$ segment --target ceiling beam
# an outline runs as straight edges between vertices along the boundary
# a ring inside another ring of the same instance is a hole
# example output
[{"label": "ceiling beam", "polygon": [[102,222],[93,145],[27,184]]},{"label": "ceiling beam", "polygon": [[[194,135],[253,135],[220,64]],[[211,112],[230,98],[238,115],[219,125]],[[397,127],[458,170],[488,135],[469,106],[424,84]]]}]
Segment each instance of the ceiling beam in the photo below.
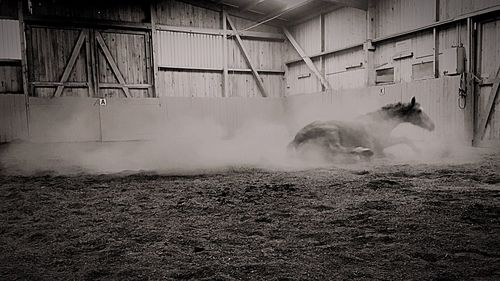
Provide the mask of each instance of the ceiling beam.
[{"label": "ceiling beam", "polygon": [[347,7],[358,8],[356,9],[367,10],[368,8],[368,0],[323,0],[321,1],[327,2],[341,6]]},{"label": "ceiling beam", "polygon": [[269,21],[276,19],[281,16],[293,10],[297,9],[310,3],[316,1],[314,0],[304,0],[302,1],[294,4],[290,4],[283,7],[265,16],[259,20],[255,23],[247,27],[242,29],[241,31],[245,31],[251,29],[255,27],[263,24]]},{"label": "ceiling beam", "polygon": [[249,3],[240,7],[240,11],[246,11],[268,0],[254,0]]}]

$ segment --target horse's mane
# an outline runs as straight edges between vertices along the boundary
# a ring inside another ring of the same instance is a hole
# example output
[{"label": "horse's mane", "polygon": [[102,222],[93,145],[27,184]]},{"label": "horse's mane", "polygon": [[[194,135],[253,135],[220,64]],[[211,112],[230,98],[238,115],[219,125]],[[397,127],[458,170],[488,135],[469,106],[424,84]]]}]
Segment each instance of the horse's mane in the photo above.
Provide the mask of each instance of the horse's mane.
[{"label": "horse's mane", "polygon": [[388,104],[382,107],[378,110],[367,114],[368,116],[393,117],[404,116],[411,108],[411,104],[409,103],[403,103],[400,102],[396,103]]}]

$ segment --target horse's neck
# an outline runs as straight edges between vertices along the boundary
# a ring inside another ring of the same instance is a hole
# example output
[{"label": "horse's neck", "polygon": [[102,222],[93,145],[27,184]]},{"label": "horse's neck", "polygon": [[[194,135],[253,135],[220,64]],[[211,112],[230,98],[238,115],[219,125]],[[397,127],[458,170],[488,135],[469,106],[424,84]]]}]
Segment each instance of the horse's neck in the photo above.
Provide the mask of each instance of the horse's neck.
[{"label": "horse's neck", "polygon": [[404,122],[400,119],[389,116],[386,112],[382,111],[378,111],[370,113],[365,115],[361,118],[363,122],[367,125],[369,129],[374,131],[375,133],[383,135],[388,134],[393,130],[400,124]]}]

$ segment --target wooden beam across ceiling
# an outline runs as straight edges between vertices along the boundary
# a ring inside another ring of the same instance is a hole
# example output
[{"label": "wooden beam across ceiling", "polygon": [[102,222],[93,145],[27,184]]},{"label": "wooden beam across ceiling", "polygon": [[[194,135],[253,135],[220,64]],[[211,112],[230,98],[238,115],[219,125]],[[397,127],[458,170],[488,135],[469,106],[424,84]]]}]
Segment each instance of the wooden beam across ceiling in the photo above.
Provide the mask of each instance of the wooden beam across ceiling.
[{"label": "wooden beam across ceiling", "polygon": [[323,0],[321,1],[327,2],[341,6],[347,7],[358,8],[356,9],[367,10],[368,8],[368,0]]}]

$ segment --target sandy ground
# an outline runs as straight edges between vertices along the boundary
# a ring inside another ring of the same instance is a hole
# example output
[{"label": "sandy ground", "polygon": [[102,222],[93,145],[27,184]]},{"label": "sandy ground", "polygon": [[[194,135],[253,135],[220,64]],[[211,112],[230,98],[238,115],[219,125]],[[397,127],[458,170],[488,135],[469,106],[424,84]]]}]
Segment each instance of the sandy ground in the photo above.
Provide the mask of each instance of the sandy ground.
[{"label": "sandy ground", "polygon": [[475,162],[458,164],[392,164],[376,163],[354,167],[332,167],[284,171],[247,168],[234,168],[206,173],[179,176],[153,173],[136,173],[51,175],[44,173],[27,176],[0,175],[0,280],[419,280],[500,280],[500,154],[490,154]]}]

